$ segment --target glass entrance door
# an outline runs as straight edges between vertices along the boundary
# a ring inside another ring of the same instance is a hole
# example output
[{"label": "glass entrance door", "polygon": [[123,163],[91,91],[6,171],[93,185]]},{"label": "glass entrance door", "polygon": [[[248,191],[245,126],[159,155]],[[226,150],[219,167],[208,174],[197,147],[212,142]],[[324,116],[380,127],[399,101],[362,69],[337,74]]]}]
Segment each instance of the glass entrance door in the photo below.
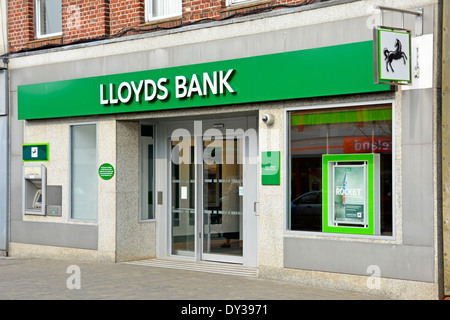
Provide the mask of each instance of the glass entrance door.
[{"label": "glass entrance door", "polygon": [[202,256],[204,260],[211,260],[233,262],[241,262],[243,254],[243,152],[242,139],[234,139],[230,140],[224,139],[225,140],[203,141],[204,152],[203,175],[203,237]]},{"label": "glass entrance door", "polygon": [[[257,217],[254,212],[256,197],[256,165],[254,161],[257,154],[255,150],[256,142],[250,143],[243,129],[238,132],[236,128],[246,128],[247,120],[233,119],[228,122],[224,121],[222,130],[211,131],[212,126],[201,123],[202,131],[197,128],[196,135],[192,136],[192,123],[172,124],[167,127],[166,144],[169,157],[169,198],[167,210],[168,216],[166,229],[169,234],[167,238],[167,254],[174,257],[188,257],[188,259],[227,262],[255,266],[257,262],[257,235]],[[236,130],[234,134],[226,135],[229,128]],[[179,132],[181,136],[178,140],[174,139]],[[179,129],[176,135],[172,133]]]}]

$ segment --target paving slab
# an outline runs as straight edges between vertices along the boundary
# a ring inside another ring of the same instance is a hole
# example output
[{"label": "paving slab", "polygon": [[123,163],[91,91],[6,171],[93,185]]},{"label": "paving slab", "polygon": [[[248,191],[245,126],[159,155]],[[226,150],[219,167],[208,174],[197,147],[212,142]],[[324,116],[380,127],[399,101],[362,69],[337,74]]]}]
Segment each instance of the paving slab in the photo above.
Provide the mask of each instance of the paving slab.
[{"label": "paving slab", "polygon": [[247,276],[206,272],[202,270],[186,270],[153,266],[144,264],[128,263],[95,263],[75,261],[10,258],[0,258],[0,300],[149,300],[160,301],[164,300],[179,301],[230,301],[319,300],[374,300],[387,299],[387,297],[376,295],[367,295],[351,292],[321,288],[294,283],[259,278],[255,276]]}]

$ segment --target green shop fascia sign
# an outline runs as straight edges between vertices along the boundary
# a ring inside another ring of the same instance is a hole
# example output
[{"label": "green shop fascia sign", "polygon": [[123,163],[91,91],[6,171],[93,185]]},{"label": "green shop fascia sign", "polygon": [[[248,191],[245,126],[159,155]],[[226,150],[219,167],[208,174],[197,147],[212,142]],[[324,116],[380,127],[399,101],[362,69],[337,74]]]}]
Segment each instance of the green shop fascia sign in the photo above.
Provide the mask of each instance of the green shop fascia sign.
[{"label": "green shop fascia sign", "polygon": [[18,119],[23,120],[136,112],[225,105],[337,95],[386,91],[390,90],[390,85],[374,84],[373,41],[368,41],[341,45],[222,61],[176,67],[119,74],[18,86]]}]

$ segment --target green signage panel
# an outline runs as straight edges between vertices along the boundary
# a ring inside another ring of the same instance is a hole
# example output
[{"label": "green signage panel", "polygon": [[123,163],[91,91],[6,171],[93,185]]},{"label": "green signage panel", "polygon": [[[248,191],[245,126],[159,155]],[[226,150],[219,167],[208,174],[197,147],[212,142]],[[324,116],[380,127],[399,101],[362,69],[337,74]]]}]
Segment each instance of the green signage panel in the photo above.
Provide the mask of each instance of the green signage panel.
[{"label": "green signage panel", "polygon": [[374,84],[373,51],[373,41],[368,41],[341,45],[222,61],[169,68],[95,77],[18,86],[18,119],[35,119],[120,113],[211,106],[269,101],[348,94],[388,91],[390,87],[386,85]]},{"label": "green signage panel", "polygon": [[409,30],[395,29],[387,29],[383,27],[374,30],[375,34],[375,83],[386,84],[410,84],[412,80],[412,68],[411,45],[411,34]]},{"label": "green signage panel", "polygon": [[47,143],[43,143],[41,144],[24,144],[23,147],[23,161],[49,161],[49,144]]},{"label": "green signage panel", "polygon": [[324,232],[354,234],[379,235],[380,217],[379,207],[380,195],[380,188],[379,183],[380,179],[379,158],[379,154],[335,154],[333,155],[323,155],[323,195],[322,199],[323,217],[323,222],[322,226]]},{"label": "green signage panel", "polygon": [[109,180],[113,177],[115,172],[114,168],[111,164],[107,163],[105,163],[100,166],[98,171],[100,178],[102,178],[104,180]]},{"label": "green signage panel", "polygon": [[267,151],[262,153],[261,162],[262,162],[261,167],[262,185],[280,185],[280,151]]}]

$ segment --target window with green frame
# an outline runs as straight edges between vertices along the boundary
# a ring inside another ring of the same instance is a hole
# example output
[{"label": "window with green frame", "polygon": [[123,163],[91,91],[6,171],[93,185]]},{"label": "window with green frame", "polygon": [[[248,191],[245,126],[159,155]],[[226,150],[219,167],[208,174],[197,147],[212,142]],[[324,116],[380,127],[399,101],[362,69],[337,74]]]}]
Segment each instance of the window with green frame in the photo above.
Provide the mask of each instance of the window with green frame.
[{"label": "window with green frame", "polygon": [[388,236],[392,235],[392,161],[392,104],[375,104],[344,107],[305,109],[290,111],[288,115],[290,120],[289,141],[290,196],[288,209],[288,230],[299,231],[322,232],[323,219],[322,192],[322,180],[323,176],[322,155],[341,154],[363,154],[378,153],[380,158],[380,175],[379,179],[380,189],[379,204],[380,212],[379,217],[380,235]]}]

